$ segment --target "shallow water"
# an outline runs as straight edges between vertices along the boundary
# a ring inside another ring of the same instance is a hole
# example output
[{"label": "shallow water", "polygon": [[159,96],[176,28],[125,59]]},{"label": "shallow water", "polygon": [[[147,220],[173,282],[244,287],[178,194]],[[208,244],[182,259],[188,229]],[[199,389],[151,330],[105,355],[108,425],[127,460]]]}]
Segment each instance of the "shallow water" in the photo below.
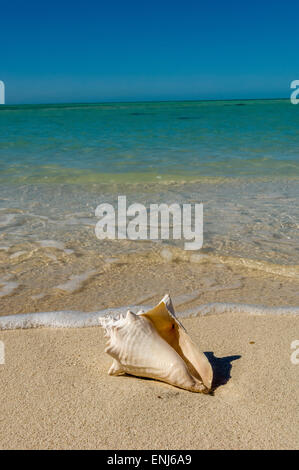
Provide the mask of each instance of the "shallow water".
[{"label": "shallow water", "polygon": [[[256,101],[147,103],[122,103],[87,105],[1,106],[0,114],[0,298],[4,299],[25,294],[36,302],[41,302],[50,288],[74,296],[94,280],[102,266],[117,265],[121,256],[123,263],[132,263],[135,270],[141,260],[131,255],[147,253],[147,263],[156,262],[157,254],[169,263],[192,255],[183,251],[183,241],[99,241],[94,231],[97,220],[93,212],[99,203],[108,202],[117,207],[117,195],[126,195],[128,205],[134,202],[142,203],[148,208],[151,203],[204,203],[204,242],[199,261],[211,262],[211,271],[218,264],[227,262],[241,273],[233,279],[234,285],[242,282],[241,268],[252,269],[295,281],[299,280],[299,157],[299,116],[297,108],[287,100]],[[194,252],[193,263],[199,254]]]},{"label": "shallow water", "polygon": [[1,135],[0,144],[1,178],[21,182],[39,182],[44,180],[81,183],[91,181],[116,180],[125,182],[127,178],[141,181],[161,178],[181,180],[183,178],[249,176],[260,177],[282,176],[299,177],[298,157],[299,127],[298,109],[287,100],[252,100],[248,101],[126,103],[67,105],[2,106],[0,110],[0,123]]},{"label": "shallow water", "polygon": [[179,184],[117,185],[113,187],[98,183],[92,189],[82,185],[58,184],[2,185],[0,191],[0,250],[14,258],[23,255],[22,251],[43,250],[48,251],[51,247],[69,254],[74,250],[89,250],[95,253],[104,251],[107,257],[142,250],[150,250],[151,246],[172,244],[183,249],[185,240],[177,241],[172,240],[154,243],[143,241],[134,242],[129,240],[125,243],[118,241],[99,241],[95,235],[95,226],[98,220],[95,216],[95,210],[98,204],[107,202],[117,209],[117,198],[119,194],[127,195],[127,206],[134,202],[143,203],[148,209],[151,203],[168,203],[191,204],[203,202],[204,212],[204,242],[201,253],[207,253],[270,262],[279,265],[299,265],[298,207],[299,195],[299,186],[296,180],[281,179],[277,181],[243,181],[235,180],[219,184],[202,182]]}]

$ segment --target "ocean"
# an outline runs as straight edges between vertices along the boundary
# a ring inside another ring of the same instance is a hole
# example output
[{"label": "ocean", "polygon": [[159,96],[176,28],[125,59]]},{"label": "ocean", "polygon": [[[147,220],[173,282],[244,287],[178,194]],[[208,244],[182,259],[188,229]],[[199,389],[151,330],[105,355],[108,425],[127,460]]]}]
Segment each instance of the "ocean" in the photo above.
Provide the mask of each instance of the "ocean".
[{"label": "ocean", "polygon": [[108,181],[131,182],[168,181],[197,180],[203,178],[269,178],[273,177],[299,178],[298,156],[299,130],[299,109],[287,100],[250,100],[245,101],[213,101],[86,104],[2,106],[0,110],[0,142],[1,182],[37,183],[41,182],[72,183],[95,183]]},{"label": "ocean", "polygon": [[[135,202],[148,206],[152,203],[204,203],[203,246],[199,253],[207,263],[210,259],[214,267],[229,260],[230,265],[245,267],[296,281],[299,277],[299,109],[287,100],[246,100],[242,101],[201,101],[0,106],[0,285],[0,296],[9,299],[18,291],[22,296],[27,289],[28,298],[38,300],[43,298],[47,289],[64,286],[60,291],[73,293],[88,283],[98,269],[96,261],[117,266],[119,256],[135,267],[141,265],[136,256],[146,254],[149,263],[154,261],[160,251],[164,260],[185,260],[193,254],[184,252],[181,242],[174,240],[143,241],[98,240],[95,235],[95,210],[98,204],[107,202],[116,206],[118,195],[126,195],[128,204]],[[234,280],[238,284],[244,273]],[[2,310],[7,313],[8,303]],[[100,307],[110,306],[103,302]],[[41,311],[37,305],[34,311]]]}]

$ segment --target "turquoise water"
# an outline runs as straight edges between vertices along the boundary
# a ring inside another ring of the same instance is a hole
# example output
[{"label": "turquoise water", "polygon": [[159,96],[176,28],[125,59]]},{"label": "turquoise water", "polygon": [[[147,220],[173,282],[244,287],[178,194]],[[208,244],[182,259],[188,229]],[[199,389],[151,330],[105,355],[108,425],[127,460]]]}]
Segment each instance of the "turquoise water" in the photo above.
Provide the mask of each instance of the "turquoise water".
[{"label": "turquoise water", "polygon": [[299,177],[299,108],[291,104],[289,100],[253,100],[249,101],[127,103],[67,105],[1,106],[0,111],[0,161],[1,181],[43,181],[48,179],[61,182],[101,181],[116,176],[119,181],[150,181],[156,178],[176,180],[209,177]]},{"label": "turquoise water", "polygon": [[299,265],[299,106],[292,105],[289,100],[247,101],[131,103],[64,105],[0,106],[0,251],[7,253],[28,249],[22,245],[29,243],[35,250],[40,240],[62,241],[80,248],[82,252],[89,249],[95,254],[105,249],[107,256],[123,250],[137,249],[133,242],[123,244],[119,242],[102,244],[95,236],[94,229],[97,220],[94,214],[98,204],[108,202],[117,205],[117,195],[127,195],[128,205],[134,202],[142,203],[148,207],[150,203],[189,203],[204,202],[204,239],[203,252],[263,261],[284,265]]}]

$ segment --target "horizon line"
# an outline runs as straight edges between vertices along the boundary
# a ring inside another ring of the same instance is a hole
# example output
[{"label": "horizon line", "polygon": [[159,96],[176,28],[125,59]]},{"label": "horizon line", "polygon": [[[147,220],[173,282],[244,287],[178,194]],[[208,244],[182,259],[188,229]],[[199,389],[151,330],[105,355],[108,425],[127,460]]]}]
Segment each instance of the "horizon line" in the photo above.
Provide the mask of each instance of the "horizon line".
[{"label": "horizon line", "polygon": [[59,105],[63,106],[68,105],[82,105],[115,104],[152,103],[192,102],[213,102],[236,101],[274,101],[288,100],[288,97],[274,98],[239,98],[217,99],[186,99],[152,100],[123,100],[96,101],[64,102],[60,102],[30,103],[21,103],[9,104],[5,103],[0,106],[0,109],[4,107],[23,106],[52,106]]}]

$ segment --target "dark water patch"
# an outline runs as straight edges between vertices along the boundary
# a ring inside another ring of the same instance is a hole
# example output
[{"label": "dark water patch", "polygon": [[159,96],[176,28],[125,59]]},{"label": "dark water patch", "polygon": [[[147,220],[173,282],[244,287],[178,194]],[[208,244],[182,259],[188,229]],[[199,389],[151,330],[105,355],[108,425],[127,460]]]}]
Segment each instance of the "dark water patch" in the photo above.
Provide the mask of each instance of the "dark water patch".
[{"label": "dark water patch", "polygon": [[193,117],[183,116],[179,116],[178,119],[183,120],[196,120],[201,118],[198,117]]},{"label": "dark water patch", "polygon": [[154,113],[147,113],[137,112],[128,113],[131,114],[129,115],[136,116],[141,116],[150,115],[154,115]]}]

